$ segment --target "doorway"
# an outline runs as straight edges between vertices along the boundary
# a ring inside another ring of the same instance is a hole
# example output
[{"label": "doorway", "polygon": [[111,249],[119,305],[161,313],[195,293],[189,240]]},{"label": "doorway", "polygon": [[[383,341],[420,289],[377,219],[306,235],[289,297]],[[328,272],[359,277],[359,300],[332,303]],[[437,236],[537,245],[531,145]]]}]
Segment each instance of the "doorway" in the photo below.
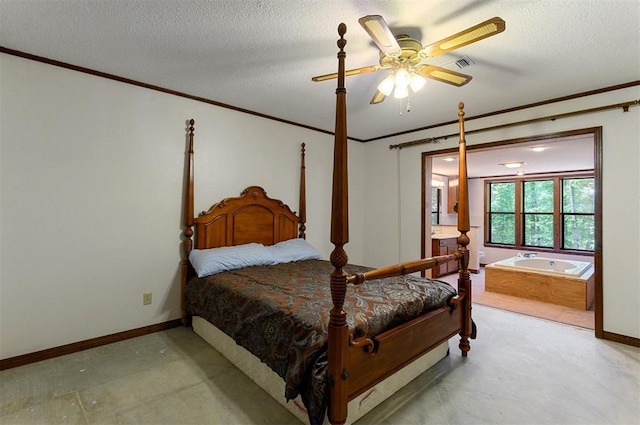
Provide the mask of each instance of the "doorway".
[{"label": "doorway", "polygon": [[[485,215],[484,210],[484,180],[512,174],[513,170],[504,170],[499,159],[508,157],[510,161],[519,161],[523,163],[522,174],[565,172],[592,172],[594,181],[594,252],[571,253],[593,262],[594,270],[594,303],[590,313],[592,326],[585,326],[585,314],[576,314],[577,322],[573,324],[594,329],[596,337],[603,338],[602,262],[602,127],[583,129],[467,146],[467,156],[472,227],[476,225],[479,229],[480,269],[477,274],[472,273],[471,277],[474,282],[474,301],[480,303],[493,303],[495,307],[514,310],[505,303],[493,300],[495,294],[489,293],[479,297],[475,296],[485,289],[475,287],[483,281],[483,266],[501,257],[515,256],[523,248],[498,247],[484,244]],[[446,176],[449,180],[457,178],[457,148],[422,153],[423,180],[423,194],[431,194],[433,175]],[[422,244],[425,254],[430,255],[432,223],[436,222],[429,212],[434,210],[431,198],[423,197],[422,205],[425,219]],[[523,313],[566,323],[572,322],[562,319],[570,316],[572,312],[558,312],[553,305],[543,305],[538,315],[534,313],[529,305]],[[443,213],[438,222],[450,227],[445,228],[455,230],[456,215],[444,214],[447,209],[445,205],[440,209]],[[547,147],[546,153],[532,151],[534,147]],[[457,282],[454,274],[442,279]],[[445,158],[454,158],[454,161],[444,162]],[[562,256],[564,252],[553,253]]]}]

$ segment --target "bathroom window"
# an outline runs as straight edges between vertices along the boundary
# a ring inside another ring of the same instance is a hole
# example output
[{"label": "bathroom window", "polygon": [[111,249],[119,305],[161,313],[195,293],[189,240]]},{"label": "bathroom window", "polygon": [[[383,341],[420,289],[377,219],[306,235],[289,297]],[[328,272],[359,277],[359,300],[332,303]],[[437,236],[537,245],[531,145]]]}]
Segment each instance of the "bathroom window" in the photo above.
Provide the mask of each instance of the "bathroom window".
[{"label": "bathroom window", "polygon": [[431,225],[438,225],[439,223],[440,214],[441,196],[441,189],[437,188],[432,188],[431,205]]},{"label": "bathroom window", "polygon": [[515,215],[516,211],[515,206],[515,182],[498,182],[490,184],[487,191],[488,196],[487,205],[488,203],[487,220],[490,225],[486,226],[489,234],[486,240],[491,243],[498,244],[507,244],[511,245],[515,244],[516,239],[515,234]]},{"label": "bathroom window", "polygon": [[563,249],[594,251],[595,245],[595,217],[594,213],[595,195],[594,178],[575,178],[573,179],[563,179],[562,184],[562,201]]},{"label": "bathroom window", "polygon": [[553,248],[554,244],[554,180],[535,180],[522,182],[523,186],[523,233],[524,245],[532,247],[538,247]]},{"label": "bathroom window", "polygon": [[522,248],[535,248],[543,250],[581,252],[579,251],[593,252],[595,247],[595,184],[593,175],[544,175],[527,178],[495,179],[485,181],[485,245],[492,246]]}]

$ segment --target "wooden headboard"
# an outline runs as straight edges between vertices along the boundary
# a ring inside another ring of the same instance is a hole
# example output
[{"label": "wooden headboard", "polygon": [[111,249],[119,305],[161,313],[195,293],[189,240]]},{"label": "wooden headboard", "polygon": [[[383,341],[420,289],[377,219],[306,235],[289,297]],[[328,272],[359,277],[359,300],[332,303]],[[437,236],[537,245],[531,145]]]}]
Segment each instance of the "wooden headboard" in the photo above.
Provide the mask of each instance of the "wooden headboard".
[{"label": "wooden headboard", "polygon": [[295,213],[282,201],[268,197],[266,192],[261,186],[250,186],[243,190],[239,197],[226,198],[216,203],[207,210],[194,217],[194,119],[189,121],[188,134],[188,145],[186,155],[186,180],[184,208],[183,255],[182,261],[181,296],[182,324],[187,325],[189,321],[184,303],[184,293],[187,281],[194,275],[188,256],[194,247],[193,238],[195,234],[195,249],[205,249],[244,244],[253,242],[268,245],[295,238],[305,238],[306,220],[305,144],[301,144],[301,153],[299,214]]},{"label": "wooden headboard", "polygon": [[253,242],[267,245],[271,245],[281,241],[296,238],[300,235],[298,230],[300,219],[288,206],[281,201],[268,197],[264,189],[258,186],[251,186],[243,190],[239,197],[227,198],[215,204],[207,211],[202,213],[194,219],[196,248],[203,249],[244,244]]}]

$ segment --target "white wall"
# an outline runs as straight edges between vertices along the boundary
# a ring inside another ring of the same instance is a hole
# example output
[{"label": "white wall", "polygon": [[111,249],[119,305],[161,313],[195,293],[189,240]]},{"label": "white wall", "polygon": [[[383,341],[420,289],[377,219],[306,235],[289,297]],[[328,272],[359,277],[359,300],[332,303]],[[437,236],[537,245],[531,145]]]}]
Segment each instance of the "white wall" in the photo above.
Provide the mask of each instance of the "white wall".
[{"label": "white wall", "polygon": [[[0,170],[1,174],[0,241],[0,358],[11,357],[174,319],[180,318],[179,275],[181,245],[184,154],[186,146],[186,120],[195,118],[195,208],[197,213],[224,197],[239,195],[247,185],[262,185],[270,197],[284,200],[293,210],[298,210],[300,143],[307,143],[307,239],[328,257],[332,247],[329,241],[333,138],[328,135],[146,89],[11,56],[0,54]],[[351,217],[362,217],[364,170],[362,163],[363,144],[350,143]],[[346,248],[352,262],[362,263],[362,221],[355,219],[350,227],[351,241]],[[142,293],[153,292],[153,305],[142,306]]]},{"label": "white wall", "polygon": [[[611,110],[485,132],[467,134],[466,139],[469,145],[485,143],[578,129],[603,126],[603,249],[604,331],[640,338],[640,201],[640,142],[640,107],[632,107],[625,113],[621,109]],[[376,199],[385,200],[379,208],[368,210],[365,219],[367,229],[377,229],[365,234],[364,257],[366,262],[374,264],[394,262],[399,256],[404,260],[420,258],[421,153],[457,146],[457,138],[450,138],[439,143],[409,147],[399,150],[389,150],[389,145],[423,138],[456,133],[458,125],[450,125],[413,134],[367,143],[366,188],[365,200],[369,203]],[[640,88],[635,87],[467,122],[465,129],[469,130],[634,100],[640,98]],[[450,108],[452,120],[456,118],[458,99],[440,107]],[[467,118],[476,115],[470,102],[465,108]],[[400,233],[397,226],[384,226],[394,220],[401,220]],[[389,243],[399,240],[401,244]]]},{"label": "white wall", "polygon": [[[332,248],[328,239],[333,138],[328,135],[205,104],[0,53],[0,359],[179,318],[179,275],[184,153],[186,142],[186,119],[196,119],[196,211],[204,210],[220,198],[235,195],[250,184],[263,185],[269,196],[283,200],[297,211],[300,142],[307,143],[307,239],[328,256]],[[603,125],[604,151],[603,193],[604,331],[640,338],[640,233],[639,108],[633,106],[629,112],[610,111],[466,136],[469,145]],[[366,144],[350,142],[350,241],[346,248],[351,262],[379,266],[420,257],[421,152],[455,146],[456,140],[390,151],[388,144],[457,132],[454,125]],[[467,123],[470,129],[640,98],[638,87]],[[142,306],[142,293],[153,292],[153,305]],[[451,115],[455,118],[457,101],[451,102]],[[474,116],[473,105],[468,104],[466,116]]]}]

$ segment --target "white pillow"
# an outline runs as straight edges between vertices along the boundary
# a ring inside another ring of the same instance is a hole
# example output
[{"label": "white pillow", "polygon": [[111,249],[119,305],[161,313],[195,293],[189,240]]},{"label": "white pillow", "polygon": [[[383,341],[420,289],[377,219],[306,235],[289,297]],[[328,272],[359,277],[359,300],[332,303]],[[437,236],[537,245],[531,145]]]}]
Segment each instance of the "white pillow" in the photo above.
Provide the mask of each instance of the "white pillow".
[{"label": "white pillow", "polygon": [[197,249],[192,250],[189,255],[189,260],[197,273],[198,277],[204,277],[221,272],[246,267],[268,265],[273,265],[275,262],[271,254],[264,245],[256,243],[250,243],[241,245],[199,250]]},{"label": "white pillow", "polygon": [[285,263],[297,261],[322,258],[320,252],[305,240],[300,238],[292,239],[280,242],[274,245],[266,247],[270,252],[276,264],[279,263]]}]

